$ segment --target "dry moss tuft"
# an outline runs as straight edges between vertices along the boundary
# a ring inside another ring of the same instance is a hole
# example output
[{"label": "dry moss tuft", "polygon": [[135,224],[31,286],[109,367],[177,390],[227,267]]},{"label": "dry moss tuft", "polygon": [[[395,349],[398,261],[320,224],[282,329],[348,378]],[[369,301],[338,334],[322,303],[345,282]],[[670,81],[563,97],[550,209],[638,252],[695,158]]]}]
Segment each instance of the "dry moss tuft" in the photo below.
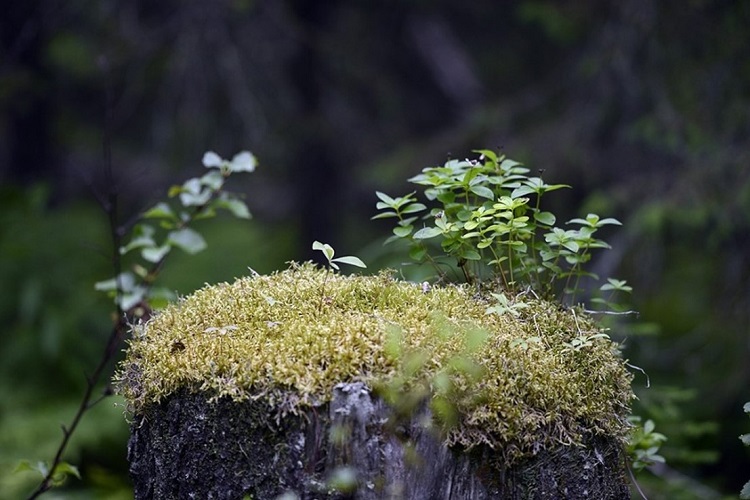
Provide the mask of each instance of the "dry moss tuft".
[{"label": "dry moss tuft", "polygon": [[[454,370],[451,384],[462,396],[455,401],[462,417],[447,437],[451,443],[469,447],[482,443],[507,448],[508,454],[532,452],[551,443],[577,443],[588,433],[624,438],[631,399],[630,376],[615,344],[603,335],[591,319],[551,303],[523,298],[528,305],[519,316],[486,314],[487,304],[465,287],[435,287],[425,293],[420,286],[395,280],[384,274],[371,277],[353,277],[330,273],[306,263],[269,276],[256,276],[204,288],[159,313],[147,325],[137,328],[117,377],[120,390],[136,414],[147,413],[148,407],[183,387],[237,400],[262,399],[284,412],[327,402],[336,383],[359,381],[372,385],[406,375],[431,383],[460,359],[482,368],[477,379],[469,371]],[[589,339],[584,344],[574,348],[573,339]]]}]

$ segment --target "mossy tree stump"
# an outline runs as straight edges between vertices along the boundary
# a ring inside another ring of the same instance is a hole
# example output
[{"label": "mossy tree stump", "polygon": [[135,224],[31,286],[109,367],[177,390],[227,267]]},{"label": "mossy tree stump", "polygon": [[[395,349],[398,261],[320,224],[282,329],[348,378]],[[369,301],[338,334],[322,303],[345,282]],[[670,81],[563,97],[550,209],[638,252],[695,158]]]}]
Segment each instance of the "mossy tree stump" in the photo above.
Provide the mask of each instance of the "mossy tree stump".
[{"label": "mossy tree stump", "polygon": [[289,491],[303,498],[485,499],[628,498],[623,449],[631,393],[630,377],[616,347],[587,317],[546,302],[523,298],[524,306],[486,315],[488,303],[469,288],[437,287],[428,290],[381,275],[374,277],[344,277],[304,264],[270,276],[256,276],[202,289],[135,330],[127,357],[118,374],[120,390],[131,405],[132,429],[129,453],[136,498],[272,499]]}]

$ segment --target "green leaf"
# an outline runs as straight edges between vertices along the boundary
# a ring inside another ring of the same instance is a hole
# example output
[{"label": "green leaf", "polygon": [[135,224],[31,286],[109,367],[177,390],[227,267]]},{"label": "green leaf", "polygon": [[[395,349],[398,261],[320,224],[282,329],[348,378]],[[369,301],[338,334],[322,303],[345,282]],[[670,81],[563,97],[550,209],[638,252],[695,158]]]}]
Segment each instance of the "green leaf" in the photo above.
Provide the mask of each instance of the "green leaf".
[{"label": "green leaf", "polygon": [[405,226],[398,226],[393,229],[393,233],[397,236],[401,238],[404,238],[410,235],[413,229],[413,225],[409,225]]},{"label": "green leaf", "polygon": [[190,254],[195,254],[205,249],[207,245],[203,237],[196,231],[190,228],[184,228],[179,230],[170,232],[166,241]]},{"label": "green leaf", "polygon": [[506,170],[512,169],[514,167],[524,165],[521,163],[510,159],[506,159],[502,161],[501,166],[500,164],[501,169]]},{"label": "green leaf", "polygon": [[[119,275],[119,282],[123,292],[126,292],[134,289],[136,285],[136,280],[134,275],[129,272],[124,272]],[[100,291],[117,291],[118,279],[116,278],[112,278],[107,280],[97,282],[94,286],[95,290]]]},{"label": "green leaf", "polygon": [[414,239],[430,239],[443,233],[439,228],[431,227],[424,227],[416,232],[413,236]]},{"label": "green leaf", "polygon": [[750,481],[748,481],[743,487],[741,492],[740,493],[740,499],[743,500],[750,500]]},{"label": "green leaf", "polygon": [[537,222],[545,225],[550,226],[554,225],[556,221],[555,215],[550,212],[534,212],[534,218]]},{"label": "green leaf", "polygon": [[514,199],[533,193],[538,191],[532,187],[526,185],[522,185],[511,192],[510,197]]},{"label": "green leaf", "polygon": [[234,156],[232,160],[228,165],[230,171],[234,173],[239,172],[252,172],[256,169],[257,163],[256,157],[251,153],[247,151],[242,151]]},{"label": "green leaf", "polygon": [[395,204],[395,200],[391,197],[384,193],[379,191],[374,192],[378,198],[389,207],[393,207]]},{"label": "green leaf", "polygon": [[163,245],[159,247],[152,247],[144,248],[141,252],[142,257],[147,261],[154,263],[158,262],[168,254],[171,249],[171,245]]},{"label": "green leaf", "polygon": [[477,251],[469,249],[462,252],[461,255],[464,259],[469,260],[481,260],[481,256],[480,255]]},{"label": "green leaf", "polygon": [[367,267],[362,260],[357,257],[353,256],[345,256],[332,259],[333,262],[337,262],[346,264],[362,268],[366,268]]},{"label": "green leaf", "polygon": [[494,163],[497,163],[497,158],[498,160],[496,153],[491,150],[483,149],[481,150],[473,150],[472,152],[479,154],[481,160],[482,158],[481,157],[485,157]]},{"label": "green leaf", "polygon": [[54,470],[53,475],[53,481],[57,487],[62,484],[68,476],[74,476],[80,480],[81,478],[80,473],[77,467],[67,462],[63,461],[58,463]]},{"label": "green leaf", "polygon": [[409,205],[402,211],[402,214],[408,214],[413,213],[420,212],[426,209],[427,208],[424,204],[420,203],[413,203]]},{"label": "green leaf", "polygon": [[143,215],[144,218],[166,218],[175,219],[178,217],[174,213],[171,208],[166,202],[161,202],[156,205],[150,209],[146,211]]},{"label": "green leaf", "polygon": [[398,217],[398,213],[391,211],[387,211],[389,212],[383,212],[371,217],[371,220],[389,218],[394,217]]},{"label": "green leaf", "polygon": [[334,249],[330,245],[322,243],[318,241],[314,241],[312,245],[312,249],[321,251],[330,263],[335,253]]},{"label": "green leaf", "polygon": [[419,245],[417,246],[412,246],[409,251],[410,258],[416,261],[420,262],[426,256],[426,250],[423,246]]},{"label": "green leaf", "polygon": [[202,185],[199,179],[193,178],[185,182],[182,187],[179,197],[182,205],[186,207],[191,206],[201,206],[208,202],[212,193],[209,189],[203,189]]},{"label": "green leaf", "polygon": [[45,463],[40,461],[36,465],[32,465],[29,460],[20,460],[16,466],[13,471],[14,473],[25,472],[35,472],[39,474],[43,477],[46,475],[48,469]]},{"label": "green leaf", "polygon": [[207,168],[216,167],[220,167],[223,165],[224,161],[219,155],[212,151],[207,151],[209,152],[204,153],[202,160],[203,165]]},{"label": "green leaf", "polygon": [[250,219],[251,215],[248,209],[246,204],[242,201],[238,199],[234,198],[228,198],[215,201],[215,207],[228,210],[233,215],[238,218],[245,219]]},{"label": "green leaf", "polygon": [[470,191],[479,196],[490,200],[494,200],[494,194],[492,190],[484,186],[478,185],[470,187]]}]

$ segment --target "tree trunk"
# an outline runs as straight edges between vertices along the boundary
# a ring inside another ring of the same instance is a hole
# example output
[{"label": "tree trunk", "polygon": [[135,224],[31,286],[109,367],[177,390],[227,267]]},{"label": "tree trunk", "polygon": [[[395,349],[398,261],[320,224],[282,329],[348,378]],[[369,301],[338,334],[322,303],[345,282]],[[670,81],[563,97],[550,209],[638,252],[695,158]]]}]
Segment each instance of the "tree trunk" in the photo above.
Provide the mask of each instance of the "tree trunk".
[{"label": "tree trunk", "polygon": [[[589,438],[585,447],[564,446],[539,452],[533,457],[512,466],[503,465],[499,452],[478,446],[469,452],[448,449],[425,424],[430,419],[426,409],[402,425],[390,425],[391,410],[360,383],[337,385],[332,401],[301,414],[275,418],[276,412],[261,401],[232,402],[226,398],[211,402],[205,393],[178,392],[152,407],[143,415],[135,415],[129,447],[130,470],[134,482],[136,499],[272,499],[290,491],[302,499],[346,498],[365,499],[597,499],[629,499],[622,446],[615,440]],[[332,490],[330,478],[354,472],[356,479]]]}]

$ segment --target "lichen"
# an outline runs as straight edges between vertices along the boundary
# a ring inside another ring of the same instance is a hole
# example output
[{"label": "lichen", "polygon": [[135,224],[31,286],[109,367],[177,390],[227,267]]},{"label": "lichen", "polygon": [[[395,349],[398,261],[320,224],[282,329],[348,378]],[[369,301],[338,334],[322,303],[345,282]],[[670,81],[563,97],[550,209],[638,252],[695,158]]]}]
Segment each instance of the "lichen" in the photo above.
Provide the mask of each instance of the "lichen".
[{"label": "lichen", "polygon": [[[329,402],[336,383],[360,381],[372,386],[401,376],[431,382],[457,360],[468,359],[482,370],[478,378],[454,369],[452,384],[461,390],[462,397],[456,399],[461,421],[446,435],[449,443],[470,448],[479,444],[507,448],[508,456],[532,452],[550,444],[578,444],[584,434],[605,435],[622,440],[627,432],[626,418],[633,395],[630,386],[631,377],[615,343],[601,333],[596,323],[580,312],[526,296],[527,307],[509,314],[486,314],[488,302],[469,287],[435,286],[427,290],[418,285],[395,280],[385,273],[374,276],[343,276],[308,264],[292,265],[289,269],[266,276],[258,275],[204,288],[161,311],[145,325],[135,329],[126,357],[116,375],[119,389],[135,414],[146,413],[149,407],[181,389],[207,392],[217,398],[264,400],[282,414]],[[570,343],[575,339],[589,339],[581,345]],[[413,353],[421,355],[415,368]]]}]

